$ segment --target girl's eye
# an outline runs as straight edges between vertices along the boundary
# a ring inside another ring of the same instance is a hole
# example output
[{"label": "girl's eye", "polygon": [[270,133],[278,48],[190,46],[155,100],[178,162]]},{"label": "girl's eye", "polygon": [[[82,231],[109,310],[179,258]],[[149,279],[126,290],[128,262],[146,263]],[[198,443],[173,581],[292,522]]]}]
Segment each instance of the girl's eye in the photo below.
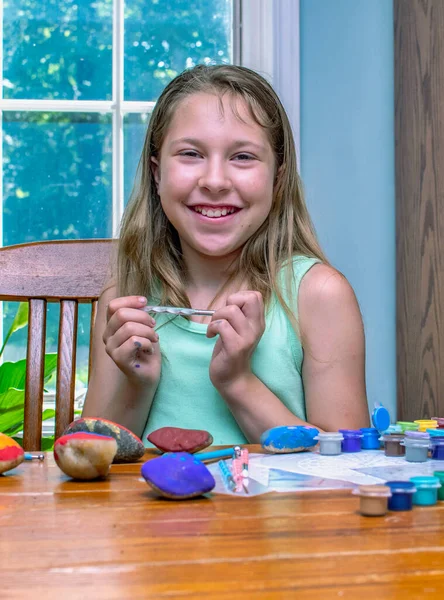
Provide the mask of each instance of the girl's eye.
[{"label": "girl's eye", "polygon": [[188,151],[179,152],[180,156],[184,156],[188,157],[197,158],[200,156],[198,152],[196,151],[190,150],[186,150]]},{"label": "girl's eye", "polygon": [[251,155],[247,153],[240,153],[234,157],[235,159],[236,160],[241,161],[245,161],[254,160],[254,157]]}]

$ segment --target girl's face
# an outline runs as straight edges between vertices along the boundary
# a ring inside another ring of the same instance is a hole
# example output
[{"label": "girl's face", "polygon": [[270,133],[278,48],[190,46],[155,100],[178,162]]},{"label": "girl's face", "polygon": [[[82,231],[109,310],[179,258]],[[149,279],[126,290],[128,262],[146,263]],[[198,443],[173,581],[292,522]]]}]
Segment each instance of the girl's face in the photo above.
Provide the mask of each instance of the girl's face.
[{"label": "girl's face", "polygon": [[235,115],[231,107],[233,100],[227,93],[222,98],[223,111],[220,98],[214,94],[199,93],[188,97],[180,103],[176,110],[161,148],[159,160],[152,158],[152,167],[163,209],[167,217],[178,232],[185,258],[190,257],[196,253],[210,257],[224,257],[235,253],[259,229],[271,210],[275,172],[275,158],[265,130],[252,119],[244,102],[240,99],[236,99],[236,107],[242,120]]}]

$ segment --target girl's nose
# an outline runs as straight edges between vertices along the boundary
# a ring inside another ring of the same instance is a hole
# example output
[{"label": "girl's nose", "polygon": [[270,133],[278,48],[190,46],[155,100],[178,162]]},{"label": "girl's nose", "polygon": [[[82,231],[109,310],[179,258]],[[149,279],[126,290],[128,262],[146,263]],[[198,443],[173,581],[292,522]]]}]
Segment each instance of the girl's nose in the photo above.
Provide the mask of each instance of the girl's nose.
[{"label": "girl's nose", "polygon": [[224,168],[224,165],[217,161],[213,161],[207,164],[205,169],[198,181],[198,186],[204,188],[213,193],[219,193],[231,189],[232,185],[231,179],[227,175]]}]

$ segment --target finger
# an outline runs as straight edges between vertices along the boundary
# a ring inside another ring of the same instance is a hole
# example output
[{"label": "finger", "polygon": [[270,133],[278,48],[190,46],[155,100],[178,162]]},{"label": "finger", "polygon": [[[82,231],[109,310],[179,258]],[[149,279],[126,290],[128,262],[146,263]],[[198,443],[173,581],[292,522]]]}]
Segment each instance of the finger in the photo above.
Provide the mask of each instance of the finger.
[{"label": "finger", "polygon": [[125,344],[130,339],[134,338],[134,340],[146,339],[153,343],[158,342],[159,338],[158,334],[150,327],[148,327],[139,323],[128,322],[116,331],[114,335],[110,336],[105,343],[109,351],[112,351]]},{"label": "finger", "polygon": [[147,301],[146,297],[140,296],[125,296],[123,297],[115,298],[108,303],[107,308],[107,321],[111,320],[110,319],[116,311],[122,308],[141,308],[146,305]]},{"label": "finger", "polygon": [[153,317],[146,312],[142,310],[135,308],[121,307],[116,310],[108,322],[105,331],[105,335],[109,337],[115,334],[117,330],[124,326],[125,324],[130,322],[140,324],[149,327],[154,327],[156,323]]},{"label": "finger", "polygon": [[126,341],[125,343],[110,354],[111,358],[116,362],[116,364],[128,367],[140,368],[140,365],[146,363],[151,355],[153,355],[158,347],[158,344],[154,344],[145,338],[137,338],[136,336]]},{"label": "finger", "polygon": [[223,345],[228,353],[232,353],[238,350],[242,343],[241,337],[236,332],[228,321],[224,319],[219,319],[210,323],[207,329],[206,337],[211,338],[219,335]]},{"label": "finger", "polygon": [[239,307],[235,305],[229,305],[215,311],[212,317],[212,320],[210,324],[219,320],[225,320],[229,322],[231,326],[238,335],[242,337],[246,336],[250,332],[251,328],[245,316]]},{"label": "finger", "polygon": [[230,295],[227,299],[227,304],[230,305],[232,304],[238,306],[246,317],[250,319],[260,319],[264,317],[264,305],[261,293],[256,291],[242,291]]}]

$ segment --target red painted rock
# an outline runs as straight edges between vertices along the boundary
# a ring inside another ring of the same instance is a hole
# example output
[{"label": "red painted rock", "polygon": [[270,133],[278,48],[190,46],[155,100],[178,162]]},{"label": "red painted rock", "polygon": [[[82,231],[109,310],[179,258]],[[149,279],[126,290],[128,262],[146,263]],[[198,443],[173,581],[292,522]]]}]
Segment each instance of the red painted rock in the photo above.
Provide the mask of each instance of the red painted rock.
[{"label": "red painted rock", "polygon": [[111,421],[99,418],[81,418],[72,422],[62,434],[65,435],[79,432],[92,433],[113,437],[117,443],[117,452],[113,462],[118,463],[136,462],[143,456],[145,449],[141,440],[133,433],[128,429],[118,424]]},{"label": "red painted rock", "polygon": [[54,457],[56,462],[59,467],[65,474],[74,479],[85,480],[89,480],[106,477],[117,451],[117,442],[113,437],[100,435],[92,433],[86,433],[81,432],[65,435],[57,439],[54,445]]},{"label": "red painted rock", "polygon": [[163,427],[152,432],[147,437],[148,441],[164,452],[183,452],[194,453],[211,445],[214,439],[209,432],[202,430],[185,429],[174,427]]},{"label": "red painted rock", "polygon": [[24,452],[21,446],[14,440],[8,436],[0,432],[0,474],[1,474],[14,468],[23,462],[24,458]]}]

